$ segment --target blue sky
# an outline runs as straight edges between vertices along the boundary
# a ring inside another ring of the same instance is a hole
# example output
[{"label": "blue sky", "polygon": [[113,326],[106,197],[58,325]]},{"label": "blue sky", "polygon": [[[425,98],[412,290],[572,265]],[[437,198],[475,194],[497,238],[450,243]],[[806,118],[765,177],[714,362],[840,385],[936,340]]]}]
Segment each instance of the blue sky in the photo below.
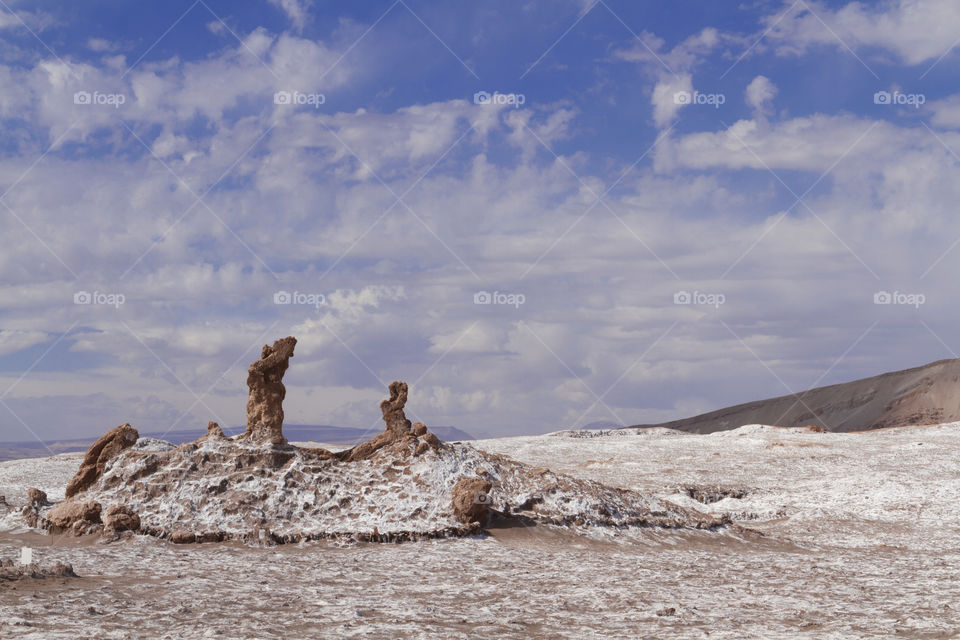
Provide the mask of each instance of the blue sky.
[{"label": "blue sky", "polygon": [[[127,420],[146,431],[243,422],[245,369],[263,343],[291,333],[301,339],[288,383],[288,422],[375,427],[386,381],[411,382],[411,409],[426,423],[497,435],[540,432],[599,421],[652,422],[947,358],[959,349],[951,273],[957,268],[960,95],[956,87],[960,8],[945,0],[876,2],[488,2],[476,4],[415,2],[326,3],[302,0],[60,3],[0,2],[0,224],[5,240],[0,263],[0,441],[96,434]],[[477,104],[481,92],[504,96],[502,104]]]}]

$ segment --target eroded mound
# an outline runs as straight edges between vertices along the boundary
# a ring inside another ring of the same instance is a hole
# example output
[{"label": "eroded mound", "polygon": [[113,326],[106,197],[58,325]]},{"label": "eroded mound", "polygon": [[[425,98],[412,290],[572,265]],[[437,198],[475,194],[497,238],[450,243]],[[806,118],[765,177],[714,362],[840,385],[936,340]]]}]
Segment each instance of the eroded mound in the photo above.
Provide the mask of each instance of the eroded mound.
[{"label": "eroded mound", "polygon": [[208,433],[197,441],[179,446],[148,438],[129,442],[130,425],[122,425],[102,438],[88,454],[71,486],[80,487],[72,497],[50,508],[38,495],[22,512],[28,523],[55,533],[102,534],[116,538],[139,532],[181,543],[238,540],[254,542],[286,542],[330,538],[376,541],[393,541],[479,533],[491,520],[571,527],[648,527],[714,529],[728,522],[640,494],[531,467],[461,444],[444,444],[421,423],[411,424],[403,412],[409,390],[404,382],[390,383],[390,397],[380,404],[386,430],[369,441],[341,453],[288,445],[280,428],[284,390],[282,379],[297,340],[288,337],[263,350],[262,358],[250,366],[247,433],[227,439],[216,423],[208,424]]}]

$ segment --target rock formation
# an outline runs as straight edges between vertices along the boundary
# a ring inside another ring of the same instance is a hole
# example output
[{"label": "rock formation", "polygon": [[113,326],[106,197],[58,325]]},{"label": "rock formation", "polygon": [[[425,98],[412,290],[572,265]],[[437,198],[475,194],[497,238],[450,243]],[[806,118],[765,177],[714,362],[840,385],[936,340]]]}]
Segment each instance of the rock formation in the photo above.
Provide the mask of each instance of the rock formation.
[{"label": "rock formation", "polygon": [[454,513],[457,519],[465,524],[476,523],[484,527],[489,517],[489,506],[490,502],[489,493],[493,485],[491,481],[478,477],[471,478],[465,477],[459,480],[452,490],[452,501]]},{"label": "rock formation", "polygon": [[44,491],[34,488],[29,488],[27,492],[28,502],[29,506],[42,507],[49,504],[47,495]]},{"label": "rock formation", "polygon": [[405,416],[404,410],[408,395],[408,386],[405,382],[395,381],[389,385],[390,397],[380,403],[380,408],[382,413],[383,419],[386,424],[386,431],[402,436],[411,432],[411,422]]},{"label": "rock formation", "polygon": [[249,394],[246,410],[247,414],[247,427],[244,437],[258,443],[287,444],[282,432],[282,425],[284,416],[282,405],[286,390],[281,380],[289,365],[297,340],[293,337],[287,337],[274,342],[273,346],[264,345],[260,359],[251,364],[248,373],[247,383]]},{"label": "rock formation", "polygon": [[96,441],[87,452],[77,473],[67,485],[65,495],[69,498],[86,489],[102,476],[108,462],[137,441],[139,434],[128,422],[109,431]]},{"label": "rock formation", "polygon": [[210,421],[207,426],[207,433],[199,439],[201,440],[209,438],[222,438],[226,437],[218,423]]},{"label": "rock formation", "polygon": [[121,505],[112,505],[103,513],[103,520],[106,530],[111,532],[136,531],[140,528],[140,518],[133,510],[128,507]]},{"label": "rock formation", "polygon": [[111,430],[91,447],[67,490],[67,499],[50,508],[41,492],[31,492],[30,503],[21,513],[26,524],[56,533],[100,534],[115,540],[137,533],[161,538],[178,544],[239,540],[261,545],[323,539],[343,539],[385,542],[477,534],[492,517],[522,520],[524,524],[583,528],[610,527],[617,530],[655,528],[717,529],[729,523],[646,495],[523,465],[464,444],[443,443],[420,422],[412,425],[404,411],[408,398],[408,384],[396,380],[389,385],[389,397],[380,404],[385,430],[369,441],[343,451],[299,447],[287,443],[282,433],[284,389],[282,380],[297,341],[290,336],[263,348],[261,359],[250,365],[247,431],[240,436],[228,438],[214,421],[207,424],[207,433],[197,441],[176,446],[153,438],[137,439],[137,431],[126,424]]},{"label": "rock formation", "polygon": [[54,506],[45,516],[46,521],[45,525],[47,529],[54,533],[70,532],[77,535],[94,533],[102,527],[101,512],[101,504],[92,500],[82,501],[65,500]]},{"label": "rock formation", "polygon": [[389,384],[390,397],[380,403],[380,407],[385,425],[385,431],[372,439],[336,456],[346,462],[353,462],[370,458],[381,449],[394,445],[404,446],[414,443],[413,456],[420,456],[428,450],[439,451],[440,441],[435,434],[429,433],[426,426],[421,421],[412,426],[410,420],[406,418],[404,410],[408,395],[408,386],[405,382],[395,381]]}]

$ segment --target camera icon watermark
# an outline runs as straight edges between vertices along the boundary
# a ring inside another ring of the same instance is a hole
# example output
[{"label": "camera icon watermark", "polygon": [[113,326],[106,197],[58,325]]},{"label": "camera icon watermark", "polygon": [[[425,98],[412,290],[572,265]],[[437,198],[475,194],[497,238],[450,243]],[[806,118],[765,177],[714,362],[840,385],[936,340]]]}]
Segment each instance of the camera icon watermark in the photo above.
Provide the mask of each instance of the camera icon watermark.
[{"label": "camera icon watermark", "polygon": [[111,106],[118,110],[126,102],[126,98],[125,94],[119,93],[104,93],[97,91],[92,92],[84,91],[80,91],[73,94],[73,103],[77,105]]},{"label": "camera icon watermark", "polygon": [[474,504],[482,505],[486,505],[488,506],[492,504],[492,499],[490,495],[486,493],[482,492],[478,492],[474,494]]},{"label": "camera icon watermark", "polygon": [[879,91],[874,93],[873,98],[874,105],[885,105],[912,106],[917,109],[926,102],[925,94],[909,94],[898,91],[889,92],[887,91]]},{"label": "camera icon watermark", "polygon": [[477,305],[508,305],[517,308],[525,303],[526,299],[524,294],[520,293],[509,293],[496,291],[492,292],[484,291],[478,291],[473,296],[473,302]]},{"label": "camera icon watermark", "polygon": [[727,101],[724,93],[702,93],[695,91],[680,91],[674,93],[673,98],[674,104],[681,105],[710,105],[717,109]]},{"label": "camera icon watermark", "polygon": [[510,106],[518,108],[526,103],[526,98],[524,94],[512,93],[489,92],[485,91],[479,91],[473,94],[473,102],[477,105],[487,105]]},{"label": "camera icon watermark", "polygon": [[718,308],[726,302],[725,294],[719,293],[708,293],[697,291],[691,292],[683,290],[673,293],[673,300],[675,305],[703,305],[712,306]]},{"label": "camera icon watermark", "polygon": [[73,302],[77,305],[98,305],[113,306],[118,309],[121,305],[125,304],[125,295],[120,293],[104,293],[97,291],[91,293],[86,291],[76,291],[73,296]]},{"label": "camera icon watermark", "polygon": [[274,105],[307,106],[311,106],[315,109],[317,109],[326,102],[325,95],[320,93],[304,93],[297,91],[279,91],[274,94]]},{"label": "camera icon watermark", "polygon": [[920,293],[908,293],[896,291],[892,292],[884,291],[880,291],[873,294],[873,301],[875,305],[901,305],[912,306],[917,309],[926,302],[926,298],[924,294]]},{"label": "camera icon watermark", "polygon": [[282,290],[273,293],[273,303],[276,305],[304,305],[313,306],[318,309],[320,306],[325,304],[325,297],[323,294],[309,293],[304,293],[296,291],[292,292]]}]

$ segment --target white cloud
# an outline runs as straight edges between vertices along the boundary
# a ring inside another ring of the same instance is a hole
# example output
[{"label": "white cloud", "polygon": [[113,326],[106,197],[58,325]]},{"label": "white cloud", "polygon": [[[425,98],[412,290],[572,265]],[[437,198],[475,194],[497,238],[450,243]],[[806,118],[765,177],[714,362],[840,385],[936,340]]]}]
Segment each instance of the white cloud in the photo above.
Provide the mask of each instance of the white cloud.
[{"label": "white cloud", "polygon": [[298,32],[302,31],[309,17],[309,9],[312,4],[312,0],[269,0],[270,4],[274,5],[284,12]]},{"label": "white cloud", "polygon": [[752,80],[747,87],[745,93],[745,98],[748,105],[754,110],[755,118],[763,118],[770,115],[773,99],[777,94],[777,88],[767,77],[760,75]]},{"label": "white cloud", "polygon": [[891,161],[913,144],[920,144],[936,152],[936,140],[924,131],[910,131],[879,121],[874,122],[848,115],[834,116],[817,114],[803,118],[796,118],[771,125],[769,129],[761,126],[756,120],[741,120],[720,131],[695,133],[665,141],[654,150],[663,169],[677,165],[700,169],[713,168],[737,169],[748,168],[763,170],[767,168],[824,172],[842,156],[852,160],[872,159],[874,166]]},{"label": "white cloud", "polygon": [[960,129],[960,95],[956,95],[927,104],[927,110],[932,112],[932,124],[938,127],[942,127],[954,129]]},{"label": "white cloud", "polygon": [[690,74],[683,74],[679,76],[664,75],[654,87],[651,98],[654,121],[659,128],[663,128],[670,124],[680,109],[687,105],[689,101],[680,98],[681,94],[690,95],[694,91]]},{"label": "white cloud", "polygon": [[87,40],[87,45],[90,50],[97,52],[109,52],[117,49],[117,44],[103,38],[91,38]]},{"label": "white cloud", "polygon": [[765,19],[766,40],[773,43],[780,54],[803,54],[812,46],[830,46],[845,50],[847,46],[859,51],[866,47],[880,48],[894,53],[904,62],[911,65],[931,62],[939,58],[955,46],[960,25],[960,4],[952,0],[896,0],[873,6],[860,2],[851,2],[835,10],[812,0],[807,3],[793,4],[784,19],[780,10]]}]

